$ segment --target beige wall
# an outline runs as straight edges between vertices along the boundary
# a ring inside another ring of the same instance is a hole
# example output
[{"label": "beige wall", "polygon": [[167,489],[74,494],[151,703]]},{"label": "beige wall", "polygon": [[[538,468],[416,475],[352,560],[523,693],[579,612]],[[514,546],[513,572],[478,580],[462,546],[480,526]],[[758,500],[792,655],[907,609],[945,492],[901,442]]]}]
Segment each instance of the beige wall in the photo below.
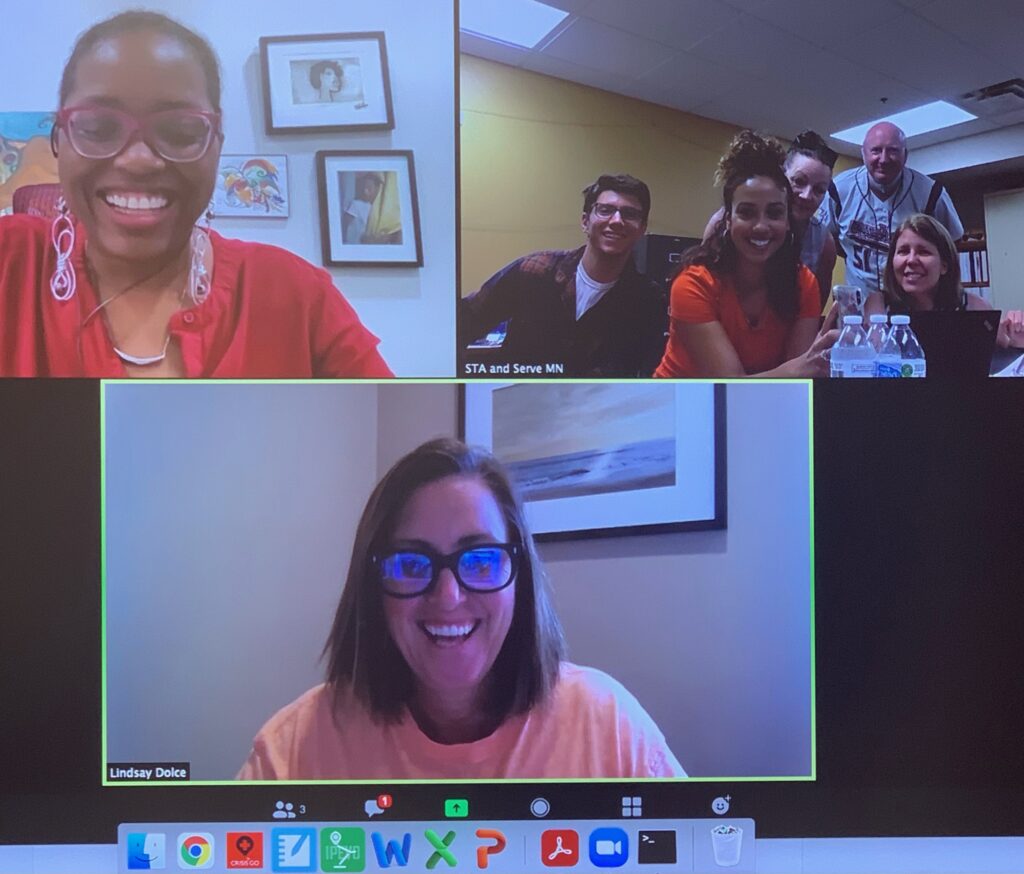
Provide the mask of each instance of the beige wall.
[{"label": "beige wall", "polygon": [[711,185],[716,161],[736,129],[732,126],[565,81],[462,55],[461,60],[461,198],[463,294],[472,292],[502,265],[524,253],[539,249],[576,247],[584,242],[579,224],[582,202],[580,191],[602,173],[627,172],[644,180],[653,191],[650,232],[699,237],[710,214],[719,206],[720,193]]},{"label": "beige wall", "polygon": [[[713,186],[713,176],[719,157],[738,127],[463,54],[461,61],[461,174],[462,294],[470,294],[502,265],[531,250],[578,247],[584,240],[579,225],[582,202],[580,191],[602,173],[628,172],[644,180],[651,188],[653,201],[649,232],[700,237],[709,216],[721,205],[721,191]],[[836,172],[852,164],[842,158]]]}]

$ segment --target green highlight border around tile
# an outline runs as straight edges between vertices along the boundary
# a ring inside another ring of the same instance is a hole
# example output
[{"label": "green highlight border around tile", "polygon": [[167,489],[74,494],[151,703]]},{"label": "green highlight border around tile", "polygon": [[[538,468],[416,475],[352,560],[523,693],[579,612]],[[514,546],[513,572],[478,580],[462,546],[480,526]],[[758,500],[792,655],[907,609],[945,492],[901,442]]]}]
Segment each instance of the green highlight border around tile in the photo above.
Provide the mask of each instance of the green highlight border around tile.
[{"label": "green highlight border around tile", "polygon": [[817,766],[817,725],[815,621],[814,424],[813,380],[771,379],[663,380],[665,384],[766,385],[802,385],[806,387],[808,407],[809,523],[810,641],[811,767],[810,775],[754,777],[622,778],[575,778],[410,780],[406,779],[296,780],[283,781],[269,780],[111,781],[107,780],[107,635],[106,616],[107,552],[106,433],[106,395],[108,387],[121,385],[174,386],[191,385],[376,385],[472,385],[476,383],[584,384],[620,383],[624,380],[597,379],[478,380],[429,378],[395,380],[351,380],[263,379],[241,380],[154,380],[143,383],[134,379],[100,380],[101,610],[101,786],[188,787],[227,786],[234,787],[327,785],[331,786],[390,785],[529,785],[585,783],[604,784],[671,783],[685,784],[706,783],[770,783],[815,782]]}]

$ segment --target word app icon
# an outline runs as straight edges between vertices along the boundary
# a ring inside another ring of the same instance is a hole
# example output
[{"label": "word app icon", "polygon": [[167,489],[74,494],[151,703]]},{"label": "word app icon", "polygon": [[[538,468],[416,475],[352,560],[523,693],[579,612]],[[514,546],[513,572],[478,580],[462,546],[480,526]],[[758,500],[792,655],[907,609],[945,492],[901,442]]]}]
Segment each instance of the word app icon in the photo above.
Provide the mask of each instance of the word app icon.
[{"label": "word app icon", "polygon": [[312,828],[276,828],[271,831],[272,853],[272,871],[277,872],[313,872],[317,870],[315,857],[316,831]]},{"label": "word app icon", "polygon": [[619,828],[597,828],[590,834],[589,843],[589,856],[591,863],[597,867],[621,867],[627,862],[629,853],[629,845],[628,836],[625,831]]},{"label": "word app icon", "polygon": [[397,839],[389,839],[386,843],[381,833],[373,831],[371,838],[378,866],[383,869],[391,867],[393,863],[399,867],[406,867],[409,863],[412,836],[409,832],[404,834],[400,844]]},{"label": "word app icon", "polygon": [[264,864],[263,853],[263,832],[257,831],[253,832],[227,832],[226,836],[227,858],[227,868],[232,869],[262,869]]},{"label": "word app icon", "polygon": [[362,872],[365,868],[365,832],[360,828],[339,828],[321,828],[320,837],[320,870],[326,872]]},{"label": "word app icon", "polygon": [[579,836],[575,830],[563,829],[552,829],[543,832],[541,838],[541,851],[543,864],[548,867],[568,867],[575,866],[579,860]]},{"label": "word app icon", "polygon": [[476,855],[478,868],[484,869],[488,868],[489,857],[503,851],[507,845],[507,841],[503,833],[494,829],[482,828],[476,830],[475,834],[478,839],[489,842],[477,848]]},{"label": "word app icon", "polygon": [[166,868],[166,842],[165,835],[161,833],[129,833],[127,839],[127,869],[132,870],[160,870]]},{"label": "word app icon", "polygon": [[200,869],[208,869],[213,867],[214,857],[213,845],[214,839],[211,833],[190,832],[178,835],[178,867],[185,870]]}]

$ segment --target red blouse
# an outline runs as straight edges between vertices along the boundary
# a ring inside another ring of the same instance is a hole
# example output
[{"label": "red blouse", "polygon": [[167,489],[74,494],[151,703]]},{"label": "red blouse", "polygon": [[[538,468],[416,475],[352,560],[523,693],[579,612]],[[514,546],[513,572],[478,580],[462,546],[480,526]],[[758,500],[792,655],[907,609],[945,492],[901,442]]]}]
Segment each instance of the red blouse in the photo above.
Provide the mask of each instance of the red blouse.
[{"label": "red blouse", "polygon": [[[328,273],[277,247],[228,239],[211,232],[214,260],[210,295],[203,304],[178,311],[172,316],[168,329],[180,348],[187,378],[228,378],[387,377],[394,376],[377,351],[378,339],[363,326],[353,308],[335,288]],[[100,302],[90,283],[84,257],[85,233],[82,225],[76,225],[76,244],[72,259],[77,281],[76,295],[64,303],[53,298],[49,284],[57,258],[50,241],[50,221],[35,216],[19,215],[0,218],[0,376],[125,378],[124,362],[116,355],[101,314],[82,324]]]}]

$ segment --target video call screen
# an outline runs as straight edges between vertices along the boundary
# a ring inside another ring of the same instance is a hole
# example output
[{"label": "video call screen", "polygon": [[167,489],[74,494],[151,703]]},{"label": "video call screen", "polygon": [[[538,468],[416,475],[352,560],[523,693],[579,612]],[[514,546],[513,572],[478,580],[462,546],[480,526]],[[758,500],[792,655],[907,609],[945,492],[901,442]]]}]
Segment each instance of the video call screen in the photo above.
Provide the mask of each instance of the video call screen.
[{"label": "video call screen", "polygon": [[[513,840],[556,869],[584,859],[565,822],[590,824],[589,869],[676,866],[674,828],[703,828],[693,867],[747,871],[757,837],[803,854],[803,839],[1024,838],[1024,585],[1024,390],[1024,356],[1018,249],[1024,218],[1024,129],[1004,107],[1024,94],[1021,16],[999,1],[954,14],[947,2],[796,3],[544,1],[549,27],[532,48],[485,36],[468,0],[211,4],[147,0],[186,28],[138,21],[73,53],[77,37],[127,3],[36,1],[3,9],[0,128],[0,874],[82,845],[116,847],[122,870],[161,860],[169,868],[282,866],[283,846],[333,871],[408,866],[414,824],[417,866],[509,870]],[[941,88],[979,110],[956,137],[884,126],[874,155],[860,114],[901,109]]]},{"label": "video call screen", "polygon": [[[1024,715],[1012,661],[1022,604],[1016,587],[1014,496],[1020,487],[1021,409],[1010,384],[994,382],[950,407],[939,385],[883,393],[805,384],[676,384],[664,398],[607,394],[605,385],[534,385],[586,403],[635,404],[625,444],[613,424],[613,455],[632,454],[659,432],[679,444],[688,409],[713,447],[707,472],[676,459],[674,479],[725,481],[709,523],[676,531],[617,531],[570,541],[537,537],[572,663],[610,676],[646,712],[687,777],[629,780],[595,771],[584,778],[517,774],[461,785],[478,810],[494,816],[522,815],[540,784],[551,801],[617,817],[618,786],[638,786],[653,813],[698,810],[724,792],[757,817],[759,835],[1001,834],[1013,831],[1021,773],[1013,746]],[[317,384],[147,384],[74,382],[3,382],[3,457],[5,555],[4,674],[5,834],[20,841],[42,840],[39,823],[67,803],[89,803],[72,839],[100,842],[126,813],[156,822],[182,814],[263,817],[282,793],[276,782],[237,780],[259,730],[275,713],[324,681],[322,657],[363,503],[390,465],[425,439],[470,429],[475,400],[451,385]],[[314,810],[329,804],[361,812],[372,787],[385,788],[410,811],[426,810],[461,777],[404,778],[397,774],[349,772],[284,781]],[[593,424],[541,449],[543,464],[592,452]],[[611,468],[582,489],[663,490],[664,475],[630,486]],[[994,793],[1005,803],[979,812],[977,801]]]}]

